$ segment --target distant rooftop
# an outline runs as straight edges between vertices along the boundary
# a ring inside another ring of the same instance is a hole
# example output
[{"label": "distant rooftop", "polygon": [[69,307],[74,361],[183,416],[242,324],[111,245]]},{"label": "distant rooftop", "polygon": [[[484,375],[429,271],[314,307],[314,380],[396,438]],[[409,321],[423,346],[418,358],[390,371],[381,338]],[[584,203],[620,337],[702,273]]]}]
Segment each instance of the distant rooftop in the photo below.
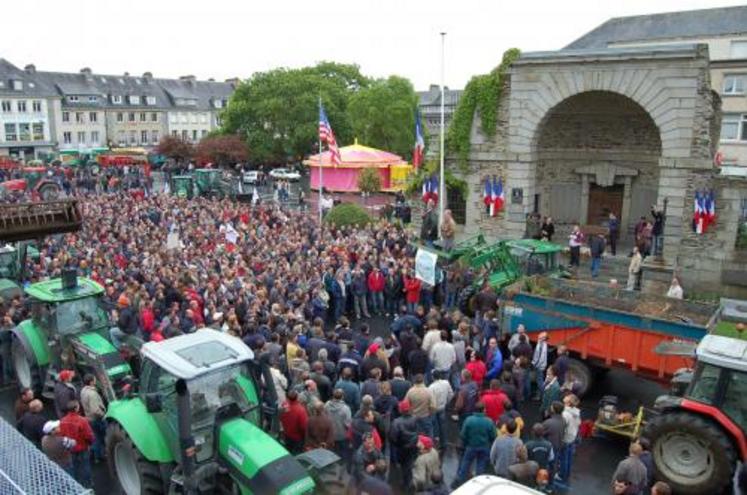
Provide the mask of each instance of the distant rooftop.
[{"label": "distant rooftop", "polygon": [[708,37],[738,34],[747,34],[747,6],[729,7],[686,11],[612,18],[565,47],[565,49],[578,49],[605,48],[614,43],[661,40],[680,38]]}]

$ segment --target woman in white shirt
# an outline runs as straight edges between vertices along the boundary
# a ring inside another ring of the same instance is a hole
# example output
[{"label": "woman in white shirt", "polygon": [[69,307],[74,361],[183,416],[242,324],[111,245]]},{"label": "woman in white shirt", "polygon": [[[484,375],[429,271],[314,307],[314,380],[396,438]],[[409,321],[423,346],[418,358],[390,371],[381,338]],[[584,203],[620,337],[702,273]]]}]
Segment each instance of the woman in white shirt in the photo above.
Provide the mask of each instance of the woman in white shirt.
[{"label": "woman in white shirt", "polygon": [[683,290],[677,278],[673,277],[671,284],[667,292],[666,296],[672,298],[683,299]]}]

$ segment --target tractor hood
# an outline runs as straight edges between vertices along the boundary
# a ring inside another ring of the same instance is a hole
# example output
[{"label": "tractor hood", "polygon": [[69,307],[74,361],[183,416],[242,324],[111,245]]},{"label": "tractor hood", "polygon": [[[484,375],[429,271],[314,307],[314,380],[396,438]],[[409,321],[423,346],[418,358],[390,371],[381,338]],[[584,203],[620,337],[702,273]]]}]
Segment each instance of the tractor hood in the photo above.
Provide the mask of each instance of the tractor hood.
[{"label": "tractor hood", "polygon": [[263,430],[243,418],[237,418],[228,421],[219,426],[218,441],[218,449],[221,465],[228,469],[231,476],[241,488],[242,494],[255,494],[276,493],[282,495],[296,495],[313,493],[315,485],[313,480],[297,460],[293,457],[275,440]]}]

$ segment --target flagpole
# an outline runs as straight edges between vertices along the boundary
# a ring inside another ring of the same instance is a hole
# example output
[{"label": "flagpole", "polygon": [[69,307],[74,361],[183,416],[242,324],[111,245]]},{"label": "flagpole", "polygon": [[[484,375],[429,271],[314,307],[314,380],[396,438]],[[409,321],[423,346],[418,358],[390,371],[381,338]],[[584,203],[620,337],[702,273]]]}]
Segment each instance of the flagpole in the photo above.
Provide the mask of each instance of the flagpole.
[{"label": "flagpole", "polygon": [[[445,193],[444,165],[445,143],[445,81],[445,40],[446,32],[441,32],[441,92],[440,125],[440,162],[439,195],[439,226],[443,224],[444,210],[444,205],[446,200]],[[441,230],[439,227],[439,234]]]},{"label": "flagpole", "polygon": [[[319,193],[318,207],[320,226],[322,222],[323,216],[322,199],[323,201],[323,169],[322,165],[323,163],[323,159],[322,140],[321,135],[318,131],[317,133],[319,136],[318,147],[319,145],[319,188],[318,195]],[[321,116],[322,105],[321,96],[319,94],[319,115]],[[319,129],[319,123],[316,128]]]}]

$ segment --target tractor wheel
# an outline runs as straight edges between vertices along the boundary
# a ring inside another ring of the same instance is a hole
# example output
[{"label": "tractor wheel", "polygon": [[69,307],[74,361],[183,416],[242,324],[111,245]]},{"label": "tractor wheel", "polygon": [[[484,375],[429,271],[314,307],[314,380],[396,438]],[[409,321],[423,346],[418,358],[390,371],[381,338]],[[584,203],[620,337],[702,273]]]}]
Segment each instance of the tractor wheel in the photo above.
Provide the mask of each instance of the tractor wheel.
[{"label": "tractor wheel", "polygon": [[474,301],[473,301],[476,290],[473,286],[467,286],[460,292],[458,298],[457,302],[457,306],[462,313],[466,315],[470,316],[474,315]]},{"label": "tractor wheel", "polygon": [[126,431],[117,423],[109,423],[107,431],[106,440],[107,453],[111,478],[116,480],[121,492],[127,495],[154,495],[167,493],[158,465],[145,459],[132,441]]},{"label": "tractor wheel", "polygon": [[582,397],[588,393],[592,387],[594,381],[592,372],[589,366],[585,362],[571,357],[568,362],[568,367],[567,371],[571,373],[574,379],[577,383],[577,388],[573,387],[577,396]]},{"label": "tractor wheel", "polygon": [[20,389],[31,388],[37,397],[41,397],[43,382],[43,370],[38,364],[34,355],[29,353],[18,338],[14,335],[11,348],[12,362],[15,375]]},{"label": "tractor wheel", "polygon": [[687,495],[694,494],[712,494],[721,493],[730,482],[732,477],[732,470],[736,460],[736,453],[730,440],[716,425],[697,415],[686,412],[665,412],[648,423],[643,435],[650,441],[654,467],[658,478],[667,482],[672,488],[673,492]]},{"label": "tractor wheel", "polygon": [[51,182],[47,182],[39,186],[38,191],[39,195],[42,200],[47,201],[54,200],[59,198],[61,192],[61,188],[57,183]]}]

